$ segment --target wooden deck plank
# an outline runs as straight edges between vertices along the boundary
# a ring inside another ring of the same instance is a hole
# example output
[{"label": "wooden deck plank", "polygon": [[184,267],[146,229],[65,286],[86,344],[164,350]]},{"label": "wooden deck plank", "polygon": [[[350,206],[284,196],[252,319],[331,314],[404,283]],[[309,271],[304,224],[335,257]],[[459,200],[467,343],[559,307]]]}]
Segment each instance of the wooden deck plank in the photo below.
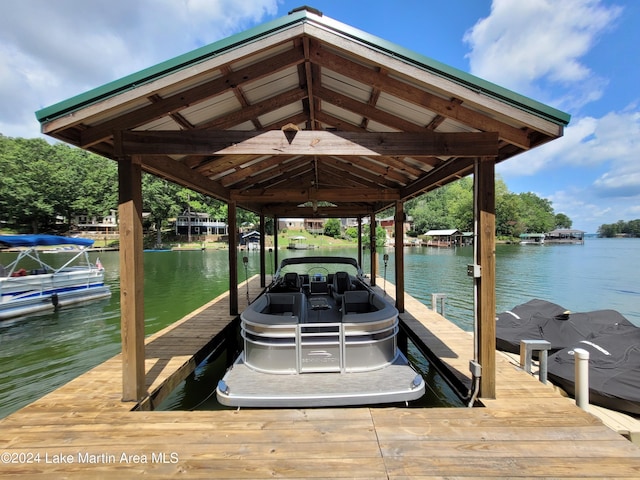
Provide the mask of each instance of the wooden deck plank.
[{"label": "wooden deck plank", "polygon": [[[504,478],[640,478],[640,448],[605,426],[596,416],[578,409],[572,400],[561,396],[551,387],[545,386],[498,354],[496,358],[497,378],[497,399],[483,399],[484,408],[400,408],[396,407],[293,409],[254,409],[182,412],[132,411],[134,404],[121,402],[121,368],[119,355],[0,421],[0,453],[39,455],[40,462],[0,464],[0,473],[8,478],[45,474],[65,478],[129,478],[143,474],[155,478],[365,478],[369,479]],[[230,321],[225,294],[166,329],[147,338],[147,386],[151,390],[174,384],[194,366],[193,355]],[[407,296],[403,318],[458,376],[462,382],[469,382],[468,363],[473,351],[471,336],[415,300]],[[71,464],[50,463],[54,455],[72,458]],[[258,294],[256,277],[249,282],[252,295]]]}]

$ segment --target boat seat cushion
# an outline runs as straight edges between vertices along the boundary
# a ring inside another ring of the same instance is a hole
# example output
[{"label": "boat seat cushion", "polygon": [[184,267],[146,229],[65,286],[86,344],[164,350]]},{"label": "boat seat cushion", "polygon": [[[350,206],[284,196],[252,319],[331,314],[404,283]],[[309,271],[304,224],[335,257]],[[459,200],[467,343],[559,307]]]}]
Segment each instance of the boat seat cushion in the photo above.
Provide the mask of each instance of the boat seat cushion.
[{"label": "boat seat cushion", "polygon": [[343,310],[345,314],[354,313],[367,313],[372,311],[371,304],[370,293],[367,291],[345,291],[343,297]]},{"label": "boat seat cushion", "polygon": [[343,294],[353,288],[351,278],[348,272],[338,271],[333,276],[331,284],[331,295],[335,298],[338,303],[341,302]]},{"label": "boat seat cushion", "polygon": [[243,320],[255,323],[260,323],[268,325],[283,324],[296,324],[305,320],[306,316],[306,299],[302,293],[266,293],[254,301],[240,316]]},{"label": "boat seat cushion", "polygon": [[327,282],[326,280],[316,281],[312,280],[310,283],[310,292],[312,295],[315,294],[321,294],[323,295],[328,294],[328,287]]},{"label": "boat seat cushion", "polygon": [[294,272],[288,272],[284,275],[283,282],[287,290],[296,292],[301,291],[302,283],[298,273]]}]

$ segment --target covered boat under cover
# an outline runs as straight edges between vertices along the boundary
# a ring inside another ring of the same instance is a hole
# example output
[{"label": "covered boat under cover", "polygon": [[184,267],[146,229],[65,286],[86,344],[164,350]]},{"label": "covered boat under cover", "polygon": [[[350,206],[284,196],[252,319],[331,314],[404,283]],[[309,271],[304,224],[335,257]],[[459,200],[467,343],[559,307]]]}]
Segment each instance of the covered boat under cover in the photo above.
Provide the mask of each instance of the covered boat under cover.
[{"label": "covered boat under cover", "polygon": [[550,353],[555,352],[583,340],[589,340],[604,334],[624,333],[635,326],[617,311],[608,309],[581,313],[572,313],[562,306],[540,299],[533,299],[525,303],[517,306],[510,310],[499,314],[496,321],[496,345],[499,350],[515,353],[520,353],[520,340],[545,340],[551,343]]},{"label": "covered boat under cover", "polygon": [[616,410],[640,415],[640,328],[614,310],[600,310],[582,313],[571,313],[559,305],[539,299],[534,299],[510,310],[499,314],[497,318],[497,349],[513,353],[520,353],[520,340],[546,340],[551,344],[548,362],[548,379],[571,395],[575,395],[575,348],[581,348],[589,352],[589,401],[594,404]]},{"label": "covered boat under cover", "polygon": [[574,343],[569,347],[559,351],[550,357],[548,363],[548,379],[571,395],[575,395],[575,359],[574,348],[580,348],[589,352],[589,402],[607,408],[633,414],[640,415],[640,328],[634,327],[626,327],[619,330],[618,334],[602,335],[591,340],[584,340]]}]

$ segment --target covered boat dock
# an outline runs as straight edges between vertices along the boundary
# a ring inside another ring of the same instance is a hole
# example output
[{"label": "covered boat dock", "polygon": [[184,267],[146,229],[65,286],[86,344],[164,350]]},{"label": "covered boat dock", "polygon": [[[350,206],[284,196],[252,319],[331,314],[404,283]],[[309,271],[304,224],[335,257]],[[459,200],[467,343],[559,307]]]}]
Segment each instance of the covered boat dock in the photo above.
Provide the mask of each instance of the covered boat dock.
[{"label": "covered boat dock", "polygon": [[[301,7],[286,16],[167,61],[36,112],[45,134],[117,161],[119,166],[123,401],[142,401],[146,398],[142,245],[142,172],[148,172],[228,203],[229,244],[237,244],[236,210],[240,207],[260,214],[263,240],[265,217],[369,217],[372,224],[376,213],[393,208],[395,225],[396,306],[401,313],[405,308],[402,232],[405,201],[467,175],[474,175],[475,259],[470,272],[477,302],[474,361],[481,366],[480,397],[496,398],[495,341],[495,182],[494,165],[559,137],[570,117],[565,113],[341,23],[310,7]],[[238,272],[232,269],[229,280],[229,313],[238,314]],[[266,249],[261,245],[261,285],[265,284]],[[237,265],[237,249],[229,249],[229,264]],[[373,283],[376,279],[375,262],[371,262]]]}]

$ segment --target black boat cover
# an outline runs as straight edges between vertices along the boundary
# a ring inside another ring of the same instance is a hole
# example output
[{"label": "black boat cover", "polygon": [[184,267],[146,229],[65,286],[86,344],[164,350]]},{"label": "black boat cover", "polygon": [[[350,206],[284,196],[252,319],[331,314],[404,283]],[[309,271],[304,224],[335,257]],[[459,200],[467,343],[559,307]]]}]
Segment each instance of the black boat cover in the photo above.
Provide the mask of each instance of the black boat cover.
[{"label": "black boat cover", "polygon": [[551,344],[550,354],[583,340],[589,340],[604,334],[624,333],[637,327],[615,310],[601,310],[583,313],[570,313],[563,307],[553,303],[538,299],[533,299],[510,310],[499,314],[496,320],[496,347],[500,350],[519,354],[521,340],[548,340]]},{"label": "black boat cover", "polygon": [[575,373],[574,348],[581,348],[589,352],[589,391],[590,403],[612,409],[633,414],[640,414],[640,327],[626,327],[626,332],[622,334],[623,328],[616,334],[602,335],[594,339],[579,341],[549,357],[548,370],[548,379],[571,395],[575,396]]}]

